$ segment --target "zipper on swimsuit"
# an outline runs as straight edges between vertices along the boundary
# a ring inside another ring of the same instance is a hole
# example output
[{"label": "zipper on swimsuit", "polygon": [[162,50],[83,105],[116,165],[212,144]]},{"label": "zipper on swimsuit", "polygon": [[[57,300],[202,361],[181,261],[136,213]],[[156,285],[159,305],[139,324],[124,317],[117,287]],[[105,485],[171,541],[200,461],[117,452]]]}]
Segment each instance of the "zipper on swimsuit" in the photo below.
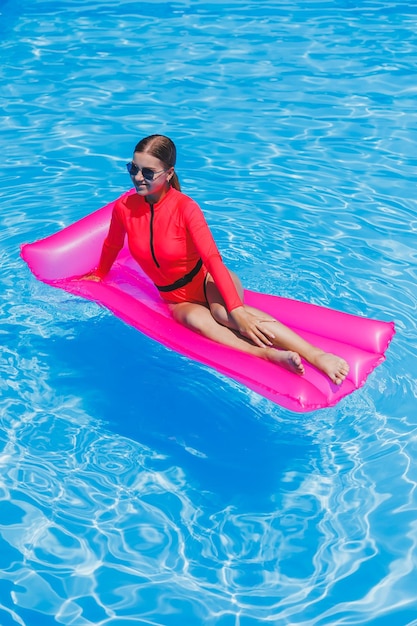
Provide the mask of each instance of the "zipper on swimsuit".
[{"label": "zipper on swimsuit", "polygon": [[150,248],[153,260],[159,269],[160,265],[157,260],[155,254],[153,242],[153,232],[154,212],[154,205],[149,203],[151,215],[150,224]]}]

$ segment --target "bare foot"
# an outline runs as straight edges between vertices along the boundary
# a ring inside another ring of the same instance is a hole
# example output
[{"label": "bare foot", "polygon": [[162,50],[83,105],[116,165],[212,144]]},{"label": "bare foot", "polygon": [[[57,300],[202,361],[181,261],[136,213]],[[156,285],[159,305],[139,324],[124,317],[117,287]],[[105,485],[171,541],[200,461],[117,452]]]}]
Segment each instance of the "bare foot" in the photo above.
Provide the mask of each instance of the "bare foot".
[{"label": "bare foot", "polygon": [[331,353],[321,352],[315,358],[312,364],[328,376],[335,384],[340,385],[345,379],[349,371],[349,366],[344,359]]},{"label": "bare foot", "polygon": [[283,367],[295,373],[302,375],[304,374],[304,367],[302,363],[300,355],[295,352],[271,348],[266,350],[266,358],[270,361]]}]

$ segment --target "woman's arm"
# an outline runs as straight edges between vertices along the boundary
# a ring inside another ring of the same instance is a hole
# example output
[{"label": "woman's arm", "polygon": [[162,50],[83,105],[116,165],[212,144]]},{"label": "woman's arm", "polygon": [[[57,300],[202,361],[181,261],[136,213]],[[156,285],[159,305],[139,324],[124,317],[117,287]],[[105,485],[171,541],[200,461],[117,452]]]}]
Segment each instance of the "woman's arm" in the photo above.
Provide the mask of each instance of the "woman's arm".
[{"label": "woman's arm", "polygon": [[187,227],[195,245],[202,259],[204,264],[211,275],[225,303],[228,312],[244,305],[228,269],[224,264],[207,222],[201,209],[193,200],[185,207],[184,214],[186,219]]}]

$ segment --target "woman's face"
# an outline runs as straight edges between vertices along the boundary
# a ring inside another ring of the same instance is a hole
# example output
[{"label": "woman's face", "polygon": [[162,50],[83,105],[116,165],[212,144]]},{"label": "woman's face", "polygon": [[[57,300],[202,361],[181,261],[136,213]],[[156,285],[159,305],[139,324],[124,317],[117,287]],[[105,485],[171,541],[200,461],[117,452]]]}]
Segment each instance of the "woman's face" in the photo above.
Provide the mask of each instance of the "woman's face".
[{"label": "woman's face", "polygon": [[137,193],[142,196],[147,196],[162,197],[169,187],[169,181],[172,175],[173,168],[166,169],[165,165],[158,159],[147,152],[134,153],[132,162],[128,166],[130,176]]}]

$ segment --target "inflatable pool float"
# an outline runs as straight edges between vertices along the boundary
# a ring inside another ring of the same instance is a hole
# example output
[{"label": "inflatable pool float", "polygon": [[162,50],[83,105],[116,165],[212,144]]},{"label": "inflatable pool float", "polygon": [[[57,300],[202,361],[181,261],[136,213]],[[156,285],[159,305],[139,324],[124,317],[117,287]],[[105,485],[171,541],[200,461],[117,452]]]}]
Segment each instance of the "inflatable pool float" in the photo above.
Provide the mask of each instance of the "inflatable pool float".
[{"label": "inflatable pool float", "polygon": [[229,348],[201,336],[175,322],[153,283],[145,276],[125,246],[106,279],[100,282],[85,281],[78,278],[98,265],[102,245],[108,230],[114,201],[62,230],[42,240],[21,246],[21,254],[36,278],[50,285],[95,302],[111,311],[119,318],[158,342],[190,358],[209,366],[244,385],[279,405],[296,412],[305,412],[332,406],[365,383],[368,376],[385,358],[385,353],[395,332],[394,323],[369,319],[296,300],[245,290],[245,302],[272,315],[312,343],[346,359],[350,366],[349,375],[340,386],[333,384],[328,377],[310,365],[305,363],[305,374],[300,376],[261,359]]}]

